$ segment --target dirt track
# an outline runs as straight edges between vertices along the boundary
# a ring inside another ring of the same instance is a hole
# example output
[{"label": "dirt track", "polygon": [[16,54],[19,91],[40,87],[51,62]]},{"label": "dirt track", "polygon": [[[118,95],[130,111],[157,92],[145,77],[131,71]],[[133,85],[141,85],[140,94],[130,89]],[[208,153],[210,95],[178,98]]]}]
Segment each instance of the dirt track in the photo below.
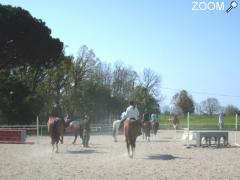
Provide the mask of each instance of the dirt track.
[{"label": "dirt track", "polygon": [[[39,142],[32,145],[24,145],[0,144],[0,179],[38,179],[65,179],[107,179],[115,180],[126,179],[133,180],[150,179],[154,180],[159,179],[219,179],[240,179],[240,175],[239,171],[240,165],[240,149],[236,147],[222,148],[201,148],[193,147],[186,150],[183,145],[187,142],[180,140],[182,133],[175,133],[175,131],[160,131],[157,137],[152,138],[151,142],[145,142],[139,137],[137,141],[136,153],[133,159],[128,158],[126,147],[122,134],[118,136],[120,141],[115,143],[110,135],[92,135],[90,139],[90,148],[83,148],[80,144],[80,139],[77,144],[72,146],[73,137],[69,136],[65,137],[65,143],[59,146],[59,154],[51,153],[50,137],[40,137]],[[36,137],[29,137],[27,141],[37,141]],[[233,143],[233,132],[230,135],[230,143]]]}]

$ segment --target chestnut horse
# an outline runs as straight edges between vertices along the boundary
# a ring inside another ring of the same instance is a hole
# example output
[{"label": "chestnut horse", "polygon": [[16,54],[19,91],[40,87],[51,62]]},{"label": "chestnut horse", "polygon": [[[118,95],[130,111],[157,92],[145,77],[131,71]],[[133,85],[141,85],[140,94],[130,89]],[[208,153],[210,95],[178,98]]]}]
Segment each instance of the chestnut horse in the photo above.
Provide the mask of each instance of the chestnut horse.
[{"label": "chestnut horse", "polygon": [[[129,157],[132,158],[133,158],[134,152],[135,152],[136,142],[137,137],[141,134],[141,129],[142,125],[140,121],[134,119],[128,118],[127,118],[124,123],[124,130],[125,138],[128,154]],[[131,150],[131,154],[130,152]]]},{"label": "chestnut horse", "polygon": [[154,133],[155,137],[159,128],[159,122],[155,121],[153,121],[152,124],[153,135]]},{"label": "chestnut horse", "polygon": [[173,120],[173,126],[175,130],[177,130],[179,125],[179,119],[177,115],[174,115]]},{"label": "chestnut horse", "polygon": [[[56,144],[56,152],[58,152],[58,144],[60,140],[62,144],[63,143],[64,127],[64,120],[62,118],[58,117],[56,117],[50,116],[48,120],[48,124],[47,122],[48,128],[48,132],[51,138],[52,150],[53,153],[54,149],[54,144]],[[60,137],[61,135],[61,139]]]},{"label": "chestnut horse", "polygon": [[143,126],[142,130],[143,134],[143,139],[147,140],[145,141],[150,141],[150,137],[151,123],[150,121],[143,121]]}]

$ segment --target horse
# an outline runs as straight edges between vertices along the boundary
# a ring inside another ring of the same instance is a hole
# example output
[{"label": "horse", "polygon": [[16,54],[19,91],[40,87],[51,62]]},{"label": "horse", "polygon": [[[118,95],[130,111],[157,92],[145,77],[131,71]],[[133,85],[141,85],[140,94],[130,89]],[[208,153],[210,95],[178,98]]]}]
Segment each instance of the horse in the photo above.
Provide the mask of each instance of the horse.
[{"label": "horse", "polygon": [[149,142],[150,141],[150,137],[151,123],[150,121],[143,121],[143,125],[142,129],[143,135],[143,139],[144,139]]},{"label": "horse", "polygon": [[141,129],[142,125],[140,121],[131,118],[127,118],[124,123],[124,130],[125,138],[128,154],[128,156],[132,159],[135,152],[136,142],[137,137],[141,134]]},{"label": "horse", "polygon": [[152,127],[153,133],[156,137],[157,133],[157,132],[159,128],[159,122],[158,121],[154,121],[151,123]]},{"label": "horse", "polygon": [[[52,150],[53,153],[54,149],[54,144],[56,144],[56,153],[58,153],[58,144],[60,140],[62,144],[63,143],[64,127],[64,120],[62,118],[58,117],[56,117],[50,116],[48,120],[48,124],[47,122],[48,128],[48,132],[51,138]],[[61,139],[60,137],[61,135]]]},{"label": "horse", "polygon": [[118,130],[121,120],[116,120],[114,121],[113,122],[113,127],[112,134],[115,142],[117,142],[117,138]]},{"label": "horse", "polygon": [[179,119],[177,115],[174,115],[173,120],[173,126],[175,130],[177,130],[179,125]]},{"label": "horse", "polygon": [[73,142],[71,143],[74,144],[75,144],[78,134],[79,134],[81,139],[83,140],[83,127],[80,121],[72,121],[70,122],[68,127],[70,128],[73,133],[75,137]]},{"label": "horse", "polygon": [[72,132],[73,132],[75,137],[73,142],[71,143],[74,144],[75,144],[78,134],[79,134],[81,139],[82,139],[82,143],[84,147],[88,147],[88,145],[90,137],[90,121],[88,116],[85,116],[83,120],[79,121],[81,120],[76,121],[66,120],[69,121],[65,124],[68,124],[68,129],[69,127]]}]

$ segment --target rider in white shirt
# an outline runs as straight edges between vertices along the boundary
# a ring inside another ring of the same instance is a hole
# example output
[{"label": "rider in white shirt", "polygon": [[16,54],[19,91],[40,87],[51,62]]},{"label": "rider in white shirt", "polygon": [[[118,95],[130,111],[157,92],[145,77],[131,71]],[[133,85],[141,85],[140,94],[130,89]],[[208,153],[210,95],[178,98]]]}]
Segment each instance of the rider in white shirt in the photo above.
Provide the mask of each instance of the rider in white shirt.
[{"label": "rider in white shirt", "polygon": [[121,120],[119,127],[119,131],[122,127],[124,122],[127,118],[132,118],[136,120],[140,119],[139,118],[139,112],[137,107],[135,106],[133,101],[130,101],[130,105],[129,106],[126,110],[125,114],[121,119]]},{"label": "rider in white shirt", "polygon": [[154,113],[152,113],[151,116],[151,121],[154,122],[152,123],[157,122],[157,115]]},{"label": "rider in white shirt", "polygon": [[138,108],[134,105],[132,103],[132,106],[130,102],[130,106],[126,109],[125,119],[128,118],[135,118],[133,119],[138,120],[139,118],[139,113]]}]

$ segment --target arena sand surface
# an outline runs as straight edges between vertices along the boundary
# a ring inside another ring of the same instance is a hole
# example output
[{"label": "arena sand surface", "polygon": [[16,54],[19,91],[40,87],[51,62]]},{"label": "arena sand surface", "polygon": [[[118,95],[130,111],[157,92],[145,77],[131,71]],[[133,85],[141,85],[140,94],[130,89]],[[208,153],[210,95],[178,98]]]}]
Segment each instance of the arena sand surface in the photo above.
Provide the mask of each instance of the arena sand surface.
[{"label": "arena sand surface", "polygon": [[[37,144],[37,137],[28,137],[26,141],[35,141],[36,143],[32,145],[0,144],[0,180],[10,180],[15,179],[20,180],[24,179],[35,180],[53,180],[84,179],[129,180],[135,180],[148,179],[152,180],[163,179],[203,180],[226,179],[240,179],[240,148],[233,146],[235,133],[231,132],[229,137],[231,146],[226,148],[206,147],[202,148],[192,147],[188,149],[184,148],[185,141],[181,141],[182,132],[168,131],[160,131],[156,137],[152,137],[151,142],[142,141],[142,137],[138,137],[136,145],[136,152],[133,160],[128,157],[123,135],[118,135],[119,142],[115,143],[110,135],[92,135],[90,141],[90,148],[83,148],[78,139],[78,144],[72,146],[73,136],[65,136],[65,140],[64,144],[59,146],[59,154],[52,153],[50,142],[50,137],[40,137]],[[191,143],[194,144],[193,140]]]}]

